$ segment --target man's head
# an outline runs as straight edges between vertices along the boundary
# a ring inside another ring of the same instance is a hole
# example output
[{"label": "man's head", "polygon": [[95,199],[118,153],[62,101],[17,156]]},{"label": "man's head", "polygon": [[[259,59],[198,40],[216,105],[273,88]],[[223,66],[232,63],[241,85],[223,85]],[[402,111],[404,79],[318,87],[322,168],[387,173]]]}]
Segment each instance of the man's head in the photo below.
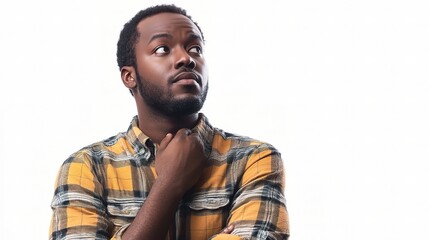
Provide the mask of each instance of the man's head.
[{"label": "man's head", "polygon": [[[175,13],[183,15],[192,20],[191,16],[187,15],[186,10],[185,10],[174,5],[157,5],[140,11],[129,21],[125,24],[120,34],[120,37],[117,44],[117,63],[120,69],[124,66],[135,66],[135,53],[134,51],[135,45],[138,40],[140,34],[137,30],[137,25],[143,20],[151,16],[161,13]],[[200,28],[196,22],[193,22],[200,32],[204,40],[203,34]]]},{"label": "man's head", "polygon": [[117,58],[123,82],[130,90],[136,99],[139,108],[145,111],[151,111],[170,116],[180,116],[199,112],[205,100],[208,88],[207,70],[203,53],[204,40],[202,32],[198,26],[184,10],[172,5],[160,5],[141,11],[126,24],[121,32],[118,43]]}]

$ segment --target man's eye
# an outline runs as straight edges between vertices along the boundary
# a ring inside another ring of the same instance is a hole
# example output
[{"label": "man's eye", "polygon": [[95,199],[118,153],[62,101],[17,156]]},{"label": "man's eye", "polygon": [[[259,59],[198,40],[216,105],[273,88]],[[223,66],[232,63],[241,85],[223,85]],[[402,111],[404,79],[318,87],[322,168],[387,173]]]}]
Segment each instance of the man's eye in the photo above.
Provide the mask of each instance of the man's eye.
[{"label": "man's eye", "polygon": [[169,48],[165,46],[161,46],[155,49],[155,53],[160,54],[164,54],[169,52]]},{"label": "man's eye", "polygon": [[190,48],[189,51],[191,53],[203,54],[202,53],[202,48],[199,46],[194,46]]}]

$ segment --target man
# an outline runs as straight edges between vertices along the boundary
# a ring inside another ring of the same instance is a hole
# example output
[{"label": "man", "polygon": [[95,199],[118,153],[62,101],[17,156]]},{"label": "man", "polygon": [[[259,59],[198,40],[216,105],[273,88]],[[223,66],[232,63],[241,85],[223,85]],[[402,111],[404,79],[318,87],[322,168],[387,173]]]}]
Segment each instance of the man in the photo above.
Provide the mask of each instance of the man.
[{"label": "man", "polygon": [[287,214],[284,195],[284,172],[280,153],[269,144],[227,133],[210,125],[206,117],[200,111],[206,98],[208,87],[207,69],[203,53],[204,37],[199,27],[184,10],[172,5],[160,5],[141,11],[123,27],[118,43],[117,58],[122,80],[135,99],[138,115],[134,117],[127,131],[100,142],[88,146],[71,155],[63,164],[57,178],[55,194],[52,203],[53,214],[50,232],[51,239],[166,239],[287,239],[289,234]]}]

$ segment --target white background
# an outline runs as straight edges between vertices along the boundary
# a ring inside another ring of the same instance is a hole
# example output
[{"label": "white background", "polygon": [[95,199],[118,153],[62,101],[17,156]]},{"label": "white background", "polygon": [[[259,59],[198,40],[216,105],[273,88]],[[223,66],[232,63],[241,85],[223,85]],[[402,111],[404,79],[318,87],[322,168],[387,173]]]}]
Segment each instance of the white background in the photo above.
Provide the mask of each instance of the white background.
[{"label": "white background", "polygon": [[[214,125],[228,131],[249,136],[272,143],[282,152],[287,172],[287,194],[292,240],[339,239],[428,239],[429,192],[429,7],[425,0],[362,0],[245,1],[182,1],[174,2],[185,8],[201,26],[207,40],[206,55],[210,72],[210,92],[203,111]],[[126,130],[131,119],[136,113],[133,99],[121,82],[116,63],[116,44],[121,28],[138,10],[151,5],[157,1],[3,1],[0,5],[0,239],[47,239],[50,219],[50,203],[54,189],[54,180],[60,164],[73,152],[86,145]]]}]

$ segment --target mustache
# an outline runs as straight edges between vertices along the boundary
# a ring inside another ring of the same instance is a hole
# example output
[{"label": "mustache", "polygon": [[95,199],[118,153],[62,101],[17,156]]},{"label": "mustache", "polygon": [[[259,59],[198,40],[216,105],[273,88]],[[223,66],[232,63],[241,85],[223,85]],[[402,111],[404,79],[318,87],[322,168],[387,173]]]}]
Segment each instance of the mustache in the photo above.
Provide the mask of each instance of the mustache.
[{"label": "mustache", "polygon": [[200,74],[196,72],[191,69],[186,69],[179,71],[168,78],[168,82],[171,83],[177,82],[178,81],[182,79],[194,79],[199,83],[203,82],[202,81],[202,78]]}]

